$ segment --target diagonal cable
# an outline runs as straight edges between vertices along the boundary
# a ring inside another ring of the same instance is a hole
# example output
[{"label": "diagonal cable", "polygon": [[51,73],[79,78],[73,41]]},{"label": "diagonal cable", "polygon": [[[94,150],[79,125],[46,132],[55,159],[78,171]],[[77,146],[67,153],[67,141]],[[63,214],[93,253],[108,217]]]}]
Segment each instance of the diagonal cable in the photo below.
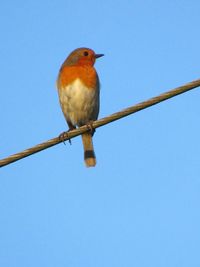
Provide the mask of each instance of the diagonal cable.
[{"label": "diagonal cable", "polygon": [[[127,108],[108,116],[93,122],[92,126],[94,127],[92,128],[97,128],[122,118],[154,105],[173,97],[186,92],[200,86],[200,79],[199,79],[197,80],[196,80],[176,88],[144,101],[137,104],[133,106]],[[18,153],[12,155],[6,158],[0,160],[0,167],[2,167],[24,158],[48,148],[73,138],[83,133],[88,131],[88,125],[87,127],[86,125],[79,128],[69,132],[67,134],[62,140],[58,137],[49,140]]]}]

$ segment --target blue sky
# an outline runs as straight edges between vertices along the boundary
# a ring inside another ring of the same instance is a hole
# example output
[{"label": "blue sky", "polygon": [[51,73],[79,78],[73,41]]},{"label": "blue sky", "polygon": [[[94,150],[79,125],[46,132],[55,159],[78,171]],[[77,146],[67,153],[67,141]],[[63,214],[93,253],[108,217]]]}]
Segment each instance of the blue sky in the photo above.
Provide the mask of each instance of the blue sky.
[{"label": "blue sky", "polygon": [[[94,143],[97,160],[97,167],[90,169],[84,168],[81,138],[72,139],[72,146],[61,144],[0,169],[0,266],[9,267],[52,267],[56,266],[119,267],[124,266],[173,267],[200,266],[199,250],[200,246],[200,214],[199,210],[200,190],[199,138],[200,134],[199,118],[200,108],[199,102],[200,94],[198,88],[185,94],[98,129],[94,137]],[[86,46],[106,55],[95,64],[101,81],[101,105],[100,118],[200,77],[200,57],[199,16],[200,2],[196,0],[162,1],[155,0],[131,1],[126,0],[120,1],[70,1],[59,0],[45,1],[8,1],[0,2],[0,65],[1,77],[0,106],[1,115],[0,150],[2,158],[59,135],[67,127],[59,105],[55,83],[59,68],[66,57],[74,48]]]}]

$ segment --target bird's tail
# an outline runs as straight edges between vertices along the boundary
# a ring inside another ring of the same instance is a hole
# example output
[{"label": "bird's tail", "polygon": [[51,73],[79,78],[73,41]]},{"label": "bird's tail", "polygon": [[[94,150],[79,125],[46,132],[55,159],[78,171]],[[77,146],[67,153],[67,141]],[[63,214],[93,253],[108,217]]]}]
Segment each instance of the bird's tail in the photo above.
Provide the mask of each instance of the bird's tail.
[{"label": "bird's tail", "polygon": [[96,164],[96,159],[93,146],[92,137],[91,133],[86,133],[82,134],[82,139],[84,150],[84,160],[87,167],[94,167]]}]

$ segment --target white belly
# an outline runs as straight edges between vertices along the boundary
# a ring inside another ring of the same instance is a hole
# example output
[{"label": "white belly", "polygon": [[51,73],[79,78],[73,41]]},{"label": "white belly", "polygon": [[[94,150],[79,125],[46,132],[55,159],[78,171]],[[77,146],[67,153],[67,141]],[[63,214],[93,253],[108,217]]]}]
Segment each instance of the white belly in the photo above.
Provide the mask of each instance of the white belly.
[{"label": "white belly", "polygon": [[77,79],[70,85],[63,88],[59,88],[58,90],[59,94],[59,98],[62,109],[62,110],[67,121],[71,122],[74,126],[80,126],[85,124],[92,120],[96,120],[98,116],[99,110],[99,88],[95,89],[97,90],[92,89],[88,89],[79,79]]}]

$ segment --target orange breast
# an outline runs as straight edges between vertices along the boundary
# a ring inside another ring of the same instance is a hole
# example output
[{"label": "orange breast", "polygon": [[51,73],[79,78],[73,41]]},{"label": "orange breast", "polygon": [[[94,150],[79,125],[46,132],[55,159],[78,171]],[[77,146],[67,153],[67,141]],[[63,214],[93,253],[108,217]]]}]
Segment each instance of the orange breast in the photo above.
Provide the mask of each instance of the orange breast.
[{"label": "orange breast", "polygon": [[79,79],[89,88],[94,89],[98,86],[98,77],[95,69],[91,66],[64,66],[60,71],[58,79],[58,87],[64,87],[68,85],[74,81],[74,80]]}]

